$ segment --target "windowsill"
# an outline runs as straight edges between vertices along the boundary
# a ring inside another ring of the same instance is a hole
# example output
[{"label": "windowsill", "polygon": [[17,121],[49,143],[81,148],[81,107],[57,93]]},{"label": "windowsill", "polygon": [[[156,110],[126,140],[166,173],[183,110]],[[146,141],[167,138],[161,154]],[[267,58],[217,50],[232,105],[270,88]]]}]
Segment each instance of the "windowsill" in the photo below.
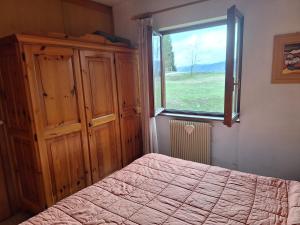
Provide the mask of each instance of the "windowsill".
[{"label": "windowsill", "polygon": [[195,115],[189,114],[173,113],[169,112],[162,112],[157,115],[159,116],[167,116],[176,118],[185,119],[196,121],[211,122],[215,121],[219,121],[223,122],[224,121],[224,117],[214,116]]},{"label": "windowsill", "polygon": [[[175,118],[188,120],[192,121],[207,122],[223,122],[224,120],[224,116],[205,115],[200,115],[183,113],[179,112],[171,112],[164,110],[163,110],[156,115],[157,116],[164,116],[171,117]],[[240,119],[238,117],[237,120],[236,119],[235,123],[240,123]]]}]

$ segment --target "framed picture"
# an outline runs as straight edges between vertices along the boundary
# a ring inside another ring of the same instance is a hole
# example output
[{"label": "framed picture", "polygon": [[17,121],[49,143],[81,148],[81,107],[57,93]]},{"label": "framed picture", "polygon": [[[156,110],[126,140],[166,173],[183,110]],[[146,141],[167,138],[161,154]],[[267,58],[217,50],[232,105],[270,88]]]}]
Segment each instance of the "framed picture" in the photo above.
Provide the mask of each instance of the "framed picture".
[{"label": "framed picture", "polygon": [[294,33],[290,34],[278,35],[274,37],[273,65],[272,76],[272,83],[300,83],[300,33]]}]

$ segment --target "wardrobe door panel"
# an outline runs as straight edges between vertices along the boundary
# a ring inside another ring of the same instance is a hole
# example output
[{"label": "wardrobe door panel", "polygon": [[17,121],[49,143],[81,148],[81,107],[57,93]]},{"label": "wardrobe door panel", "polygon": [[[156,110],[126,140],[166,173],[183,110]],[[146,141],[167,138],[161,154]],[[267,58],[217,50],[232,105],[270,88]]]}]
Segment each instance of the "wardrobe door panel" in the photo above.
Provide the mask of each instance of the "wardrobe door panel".
[{"label": "wardrobe door panel", "polygon": [[123,147],[123,158],[124,166],[130,163],[141,156],[142,154],[142,139],[141,120],[140,115],[136,114],[137,115],[131,114],[128,115],[124,114],[126,115],[122,117],[121,121],[121,125],[123,133],[122,134],[123,144],[122,149]]},{"label": "wardrobe door panel", "polygon": [[80,51],[85,101],[85,106],[88,125],[89,139],[93,182],[96,182],[105,176],[120,168],[121,166],[121,154],[120,135],[118,115],[117,94],[113,54],[109,53],[93,51]]},{"label": "wardrobe door panel", "polygon": [[98,161],[98,170],[96,173],[95,171],[96,177],[101,178],[106,176],[118,169],[120,169],[120,161],[115,162],[117,161],[115,160],[119,158],[119,150],[120,152],[119,146],[116,141],[120,137],[117,137],[116,125],[114,121],[110,121],[112,122],[105,123],[94,128],[92,132],[93,133],[92,137],[95,144],[96,152],[95,151]]},{"label": "wardrobe door panel", "polygon": [[84,107],[84,100],[83,95],[78,51],[71,48],[40,46],[26,46],[24,47],[28,72],[28,76],[33,108],[37,133],[36,135],[40,151],[42,168],[44,179],[44,184],[48,206],[63,198],[77,191],[91,183],[89,157],[88,145]]},{"label": "wardrobe door panel", "polygon": [[55,201],[60,200],[69,195],[78,191],[83,188],[87,185],[85,178],[84,160],[84,156],[82,150],[82,140],[80,132],[76,132],[78,133],[74,133],[58,137],[47,141],[47,148],[52,181],[55,195],[54,194]]},{"label": "wardrobe door panel", "polygon": [[115,110],[114,103],[114,94],[112,93],[114,84],[112,80],[111,62],[109,58],[96,58],[92,59],[89,59],[88,64],[90,91],[89,89],[91,100],[91,105],[92,117],[93,119],[98,118],[102,116],[114,114]]},{"label": "wardrobe door panel", "polygon": [[43,114],[44,126],[49,129],[75,123],[79,123],[80,119],[79,113],[78,104],[76,93],[76,85],[75,87],[76,78],[74,77],[73,64],[72,60],[73,52],[70,52],[65,55],[60,56],[56,55],[37,55],[35,59],[35,64],[39,70],[37,72],[37,76],[39,84],[39,89],[41,104],[43,107],[44,112]]},{"label": "wardrobe door panel", "polygon": [[139,85],[138,63],[137,59],[137,55],[130,53],[116,53],[116,71],[118,83],[119,101],[121,111],[129,111],[136,110],[140,106]]},{"label": "wardrobe door panel", "polygon": [[141,136],[142,132],[141,128],[140,101],[139,84],[138,61],[136,53],[115,53],[116,66],[116,70],[118,87],[118,95],[120,114],[120,120],[122,143],[122,152],[123,166],[126,166],[134,160],[142,155],[142,138]]}]

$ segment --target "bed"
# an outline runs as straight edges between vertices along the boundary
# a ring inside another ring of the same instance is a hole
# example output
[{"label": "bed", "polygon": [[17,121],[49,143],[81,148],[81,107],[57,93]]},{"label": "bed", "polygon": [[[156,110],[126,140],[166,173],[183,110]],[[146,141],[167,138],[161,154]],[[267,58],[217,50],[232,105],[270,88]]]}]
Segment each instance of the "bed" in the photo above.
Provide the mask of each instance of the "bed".
[{"label": "bed", "polygon": [[121,170],[116,172],[97,183],[82,190],[66,198],[34,217],[23,223],[21,225],[60,224],[70,224],[74,225],[87,224],[111,224],[134,225],[138,224],[147,225],[182,225],[199,224],[212,225],[231,224],[235,225],[250,224],[300,224],[300,182],[260,176],[178,159],[158,154],[147,154]]}]

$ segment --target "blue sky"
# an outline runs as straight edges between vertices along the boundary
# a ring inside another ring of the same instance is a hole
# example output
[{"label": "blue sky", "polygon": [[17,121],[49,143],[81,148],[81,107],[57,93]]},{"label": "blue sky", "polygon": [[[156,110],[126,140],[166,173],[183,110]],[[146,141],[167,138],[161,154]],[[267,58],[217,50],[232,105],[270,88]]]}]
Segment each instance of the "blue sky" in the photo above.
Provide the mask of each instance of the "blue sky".
[{"label": "blue sky", "polygon": [[191,65],[192,55],[196,56],[196,64],[210,64],[225,61],[226,57],[226,25],[219,26],[190,31],[173,34],[170,35],[171,37],[173,49],[175,57],[175,67],[187,66]]}]

